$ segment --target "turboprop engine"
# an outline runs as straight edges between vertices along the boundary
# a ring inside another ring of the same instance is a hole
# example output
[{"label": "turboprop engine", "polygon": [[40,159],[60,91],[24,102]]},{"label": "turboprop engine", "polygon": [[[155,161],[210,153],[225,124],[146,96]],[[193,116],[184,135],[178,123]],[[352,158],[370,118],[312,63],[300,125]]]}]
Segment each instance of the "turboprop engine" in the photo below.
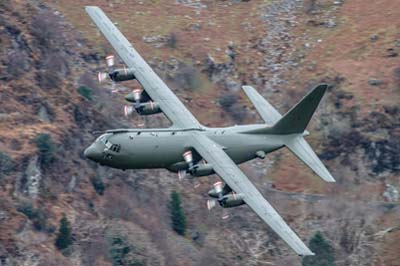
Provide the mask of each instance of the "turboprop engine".
[{"label": "turboprop engine", "polygon": [[188,168],[184,170],[180,170],[178,173],[178,177],[180,181],[188,175],[190,175],[194,177],[198,177],[210,175],[215,173],[211,164],[207,163],[203,160],[201,160],[196,163],[193,162],[193,155],[191,150],[184,152],[183,156]]},{"label": "turboprop engine", "polygon": [[225,184],[225,186],[221,181],[214,183],[213,187],[208,193],[209,196],[214,198],[216,199],[208,200],[207,203],[207,208],[210,210],[216,206],[217,202],[221,207],[225,208],[229,208],[239,206],[245,204],[243,194],[238,194],[233,191],[230,187]]},{"label": "turboprop engine", "polygon": [[106,63],[110,71],[106,72],[99,72],[98,75],[98,79],[100,83],[106,79],[109,78],[113,81],[117,82],[136,79],[134,74],[133,69],[129,69],[125,67],[120,69],[113,69],[115,61],[113,55],[110,55],[106,57]]},{"label": "turboprop engine", "polygon": [[133,106],[124,106],[124,110],[125,116],[131,115],[135,110],[138,114],[143,115],[150,115],[162,112],[161,109],[157,103],[152,101],[145,91],[141,89],[137,89],[132,91],[132,92],[125,96],[125,100],[126,100],[133,103]]}]

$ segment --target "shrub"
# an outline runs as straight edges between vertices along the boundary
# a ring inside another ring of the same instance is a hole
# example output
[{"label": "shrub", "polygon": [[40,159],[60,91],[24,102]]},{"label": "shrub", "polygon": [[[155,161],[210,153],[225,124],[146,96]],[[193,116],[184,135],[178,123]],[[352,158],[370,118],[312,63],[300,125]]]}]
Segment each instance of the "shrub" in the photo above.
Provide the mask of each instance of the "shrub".
[{"label": "shrub", "polygon": [[46,11],[38,14],[33,18],[30,27],[30,31],[32,34],[38,41],[42,48],[47,49],[53,50],[57,47],[62,44],[64,40],[62,28],[60,22],[60,18],[51,11]]},{"label": "shrub", "polygon": [[218,101],[222,108],[226,111],[230,111],[230,109],[233,105],[237,103],[238,100],[236,95],[231,93],[227,93],[225,94],[220,96],[218,100]]},{"label": "shrub", "polygon": [[43,209],[41,208],[34,208],[32,204],[30,203],[23,203],[18,206],[17,205],[17,210],[27,216],[27,218],[31,220],[35,229],[38,231],[42,231],[45,230],[49,232],[53,231],[52,230],[52,227],[47,224],[47,215]]},{"label": "shrub", "polygon": [[7,175],[9,172],[13,170],[14,166],[14,164],[10,156],[9,156],[5,153],[0,151],[0,177],[3,175]]},{"label": "shrub", "polygon": [[92,100],[92,89],[86,86],[80,86],[78,89],[78,93],[86,99],[90,101]]},{"label": "shrub", "polygon": [[109,238],[109,256],[112,262],[112,266],[121,266],[125,265],[134,266],[139,266],[148,265],[145,263],[145,259],[141,259],[137,248],[131,244],[125,239],[122,236],[116,235]]},{"label": "shrub", "polygon": [[180,195],[175,191],[171,192],[171,197],[169,205],[172,229],[177,233],[180,235],[184,235],[185,234],[186,226],[186,221],[182,206],[181,207],[181,202]]},{"label": "shrub", "polygon": [[36,74],[36,79],[40,88],[47,89],[52,89],[61,87],[62,83],[62,81],[59,75],[55,71],[51,70],[46,70],[48,71],[41,71]]},{"label": "shrub", "polygon": [[40,133],[36,138],[36,144],[38,149],[40,162],[45,165],[50,163],[54,160],[54,156],[56,149],[55,145],[50,135],[46,133]]},{"label": "shrub", "polygon": [[36,211],[32,204],[28,203],[24,203],[18,206],[17,207],[17,211],[21,212],[22,213],[28,217],[29,219],[33,219],[35,217],[36,213]]},{"label": "shrub", "polygon": [[237,123],[242,123],[246,116],[246,113],[244,109],[240,104],[238,100],[238,96],[233,93],[229,92],[221,95],[218,99],[218,101],[223,110],[229,114],[234,120]]},{"label": "shrub", "polygon": [[71,231],[69,222],[66,216],[64,214],[63,216],[60,220],[60,224],[59,231],[57,237],[55,241],[55,246],[60,250],[64,250],[69,247],[72,243]]},{"label": "shrub", "polygon": [[178,41],[177,37],[175,33],[170,33],[167,39],[167,43],[166,41],[167,46],[173,49],[177,47],[177,43]]},{"label": "shrub", "polygon": [[90,180],[97,194],[102,195],[104,194],[105,187],[104,183],[100,177],[97,176],[95,177],[90,178]]},{"label": "shrub", "polygon": [[328,243],[320,232],[317,232],[312,238],[309,243],[309,246],[311,250],[315,253],[315,256],[305,256],[302,262],[302,266],[334,266],[335,264],[334,252],[332,246]]}]

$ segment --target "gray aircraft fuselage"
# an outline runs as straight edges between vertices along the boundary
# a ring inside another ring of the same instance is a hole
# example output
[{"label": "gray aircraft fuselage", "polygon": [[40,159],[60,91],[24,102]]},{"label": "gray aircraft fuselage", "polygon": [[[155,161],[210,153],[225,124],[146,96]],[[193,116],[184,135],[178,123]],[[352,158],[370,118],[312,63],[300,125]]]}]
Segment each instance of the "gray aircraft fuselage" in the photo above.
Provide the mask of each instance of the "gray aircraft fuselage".
[{"label": "gray aircraft fuselage", "polygon": [[[183,153],[192,147],[187,144],[188,140],[191,136],[191,132],[196,131],[206,135],[220,145],[234,162],[238,164],[251,160],[259,156],[259,154],[268,153],[278,149],[284,146],[284,136],[276,135],[242,133],[254,129],[265,128],[265,124],[260,125],[247,125],[222,128],[209,128],[205,127],[190,129],[176,129],[172,128],[152,129],[132,129],[112,130],[102,135],[85,150],[84,155],[95,162],[111,167],[121,169],[134,169],[165,168],[174,172],[189,168],[183,157]],[[200,160],[201,158],[194,159]]]}]

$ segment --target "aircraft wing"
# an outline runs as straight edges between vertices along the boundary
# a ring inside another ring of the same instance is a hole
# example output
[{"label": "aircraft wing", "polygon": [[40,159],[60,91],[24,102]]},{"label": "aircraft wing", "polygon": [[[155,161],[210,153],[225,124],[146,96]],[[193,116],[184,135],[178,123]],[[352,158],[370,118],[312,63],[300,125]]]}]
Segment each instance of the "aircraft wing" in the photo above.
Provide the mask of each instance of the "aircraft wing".
[{"label": "aircraft wing", "polygon": [[158,76],[144,60],[128,41],[110,20],[99,7],[93,6],[87,6],[85,9],[93,21],[113,47],[121,58],[129,68],[133,69],[136,78],[153,101],[157,102],[163,112],[173,124],[174,127],[191,128],[196,128],[200,127],[200,123],[196,119],[176,96]]},{"label": "aircraft wing", "polygon": [[207,162],[212,164],[214,170],[229,186],[234,192],[244,194],[244,200],[248,206],[282,238],[296,253],[302,256],[314,254],[285,222],[275,209],[267,201],[251,182],[231,159],[223,150],[223,148],[206,136],[195,132],[189,143]]}]

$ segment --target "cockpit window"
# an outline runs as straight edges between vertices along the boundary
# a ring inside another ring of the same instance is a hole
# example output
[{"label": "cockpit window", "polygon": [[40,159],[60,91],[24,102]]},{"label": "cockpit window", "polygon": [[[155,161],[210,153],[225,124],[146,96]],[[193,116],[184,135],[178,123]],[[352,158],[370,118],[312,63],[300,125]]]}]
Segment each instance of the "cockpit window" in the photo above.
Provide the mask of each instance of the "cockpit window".
[{"label": "cockpit window", "polygon": [[121,146],[118,144],[114,144],[109,141],[108,138],[109,135],[105,134],[101,136],[96,140],[96,141],[100,142],[104,144],[107,150],[110,150],[118,153],[120,150]]}]

